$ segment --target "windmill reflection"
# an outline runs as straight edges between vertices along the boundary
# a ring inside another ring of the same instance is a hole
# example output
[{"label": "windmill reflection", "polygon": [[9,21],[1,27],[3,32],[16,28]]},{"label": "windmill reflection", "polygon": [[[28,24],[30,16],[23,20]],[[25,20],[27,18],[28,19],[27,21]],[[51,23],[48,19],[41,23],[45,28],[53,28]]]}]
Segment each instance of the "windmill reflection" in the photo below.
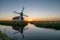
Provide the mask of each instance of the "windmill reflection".
[{"label": "windmill reflection", "polygon": [[[24,27],[28,24],[28,23],[21,21],[23,22],[19,23],[18,22],[19,26],[18,25],[14,25],[11,27],[15,30],[16,30],[20,32],[24,40],[24,33],[23,35],[24,30],[25,30],[28,29]],[[16,33],[12,33],[15,34],[19,32],[14,32]],[[26,29],[24,29],[24,28],[25,28]]]}]

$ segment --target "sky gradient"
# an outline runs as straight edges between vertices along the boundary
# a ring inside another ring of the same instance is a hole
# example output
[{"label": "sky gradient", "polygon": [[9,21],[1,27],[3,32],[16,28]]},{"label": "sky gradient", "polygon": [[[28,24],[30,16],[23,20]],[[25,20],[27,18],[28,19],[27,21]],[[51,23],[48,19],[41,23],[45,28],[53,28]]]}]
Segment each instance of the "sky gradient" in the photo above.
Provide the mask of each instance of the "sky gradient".
[{"label": "sky gradient", "polygon": [[18,14],[14,14],[13,11],[21,12],[23,5],[25,7],[24,12],[24,14],[28,15],[30,19],[31,18],[34,20],[39,19],[37,20],[44,19],[45,21],[45,18],[51,20],[49,19],[56,20],[60,20],[60,0],[0,0],[0,20],[8,19],[12,19],[14,16],[18,16]]}]

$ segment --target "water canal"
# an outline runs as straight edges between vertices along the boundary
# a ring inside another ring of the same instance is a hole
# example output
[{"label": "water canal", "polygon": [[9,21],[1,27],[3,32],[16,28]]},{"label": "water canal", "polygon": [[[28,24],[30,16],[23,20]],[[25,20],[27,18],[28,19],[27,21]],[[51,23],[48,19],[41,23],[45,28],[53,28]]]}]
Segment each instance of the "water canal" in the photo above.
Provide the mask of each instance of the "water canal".
[{"label": "water canal", "polygon": [[[45,28],[39,28],[33,25],[34,24],[29,24],[28,22],[28,25],[24,28],[28,28],[26,31],[25,29],[23,33],[24,35],[24,40],[60,40],[60,30],[57,30]],[[12,26],[8,26],[0,25],[0,30],[3,32],[9,37],[13,39],[19,40],[23,40],[21,33],[19,31],[12,29]],[[12,34],[16,32],[19,32],[15,34]]]}]

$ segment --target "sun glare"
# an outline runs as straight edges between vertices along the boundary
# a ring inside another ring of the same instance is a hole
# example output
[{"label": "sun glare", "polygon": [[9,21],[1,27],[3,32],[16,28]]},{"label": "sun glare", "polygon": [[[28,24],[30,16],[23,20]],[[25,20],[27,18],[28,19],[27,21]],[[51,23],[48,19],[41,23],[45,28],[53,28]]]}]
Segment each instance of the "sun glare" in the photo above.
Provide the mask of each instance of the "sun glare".
[{"label": "sun glare", "polygon": [[32,19],[28,19],[28,21],[32,21]]}]

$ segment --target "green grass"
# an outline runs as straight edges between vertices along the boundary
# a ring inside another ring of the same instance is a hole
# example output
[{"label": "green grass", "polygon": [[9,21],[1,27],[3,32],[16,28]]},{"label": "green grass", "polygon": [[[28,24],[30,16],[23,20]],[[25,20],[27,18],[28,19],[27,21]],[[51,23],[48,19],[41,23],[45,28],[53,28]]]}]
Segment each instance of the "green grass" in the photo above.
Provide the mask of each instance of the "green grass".
[{"label": "green grass", "polygon": [[0,25],[4,25],[11,26],[16,26],[16,28],[20,28],[18,27],[23,28],[29,23],[33,24],[37,27],[48,28],[57,29],[55,30],[60,30],[60,21],[29,21],[31,22],[27,21],[0,21]]},{"label": "green grass", "polygon": [[3,34],[0,30],[0,35],[2,36],[2,40],[12,40],[12,39],[8,37],[4,32]]},{"label": "green grass", "polygon": [[36,21],[31,23],[38,27],[46,28],[57,29],[55,30],[60,30],[60,21]]},{"label": "green grass", "polygon": [[19,28],[23,29],[28,23],[29,22],[23,21],[0,21],[0,25],[12,26],[13,29],[18,30]]},{"label": "green grass", "polygon": [[28,23],[24,21],[0,21],[0,25],[4,25],[11,26],[22,26]]}]

